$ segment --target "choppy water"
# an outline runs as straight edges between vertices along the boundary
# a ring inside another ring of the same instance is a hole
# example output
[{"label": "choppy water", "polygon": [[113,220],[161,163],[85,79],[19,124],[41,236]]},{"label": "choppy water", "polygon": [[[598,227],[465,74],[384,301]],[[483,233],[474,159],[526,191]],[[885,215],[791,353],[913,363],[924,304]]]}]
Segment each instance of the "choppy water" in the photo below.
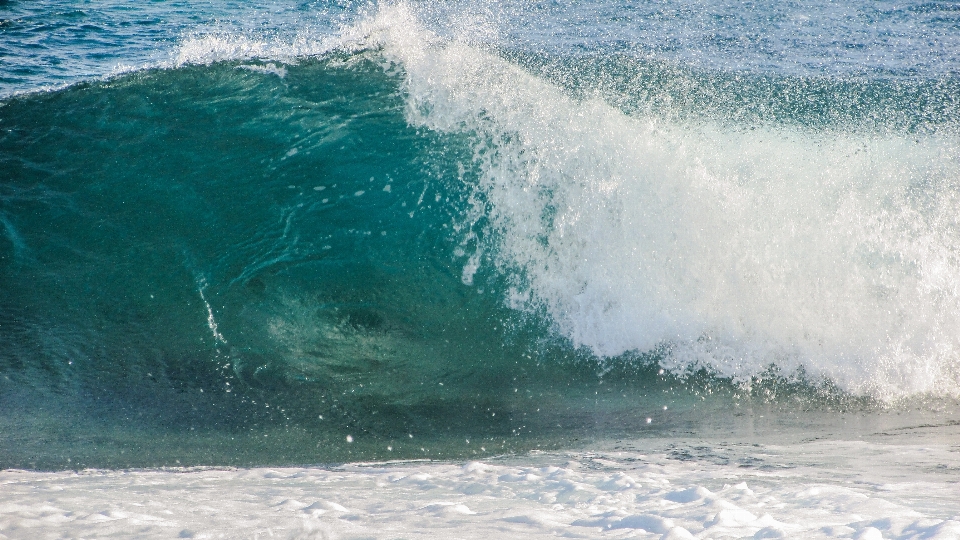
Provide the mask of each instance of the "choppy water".
[{"label": "choppy water", "polygon": [[578,445],[615,437],[753,434],[763,440],[956,423],[960,385],[960,8],[949,2],[737,5],[732,3],[389,3],[153,4],[12,1],[0,4],[0,349],[0,466],[37,468],[309,463],[396,457],[452,458]]}]

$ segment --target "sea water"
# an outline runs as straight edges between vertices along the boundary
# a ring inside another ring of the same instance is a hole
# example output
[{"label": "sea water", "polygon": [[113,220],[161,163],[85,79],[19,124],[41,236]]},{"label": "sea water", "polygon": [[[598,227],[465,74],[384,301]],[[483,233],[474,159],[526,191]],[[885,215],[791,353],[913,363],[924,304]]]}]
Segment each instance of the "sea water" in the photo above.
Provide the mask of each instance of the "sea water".
[{"label": "sea water", "polygon": [[[582,466],[597,452],[637,452],[670,463],[797,468],[796,450],[824,439],[822,470],[838,471],[850,440],[875,446],[870,475],[896,461],[881,443],[933,445],[940,460],[907,473],[954,487],[960,433],[960,8],[949,2],[750,3],[728,2],[265,2],[13,2],[0,2],[0,469],[66,470],[210,466],[274,467],[420,459],[444,460],[520,459],[527,467],[553,467],[560,451]],[[722,444],[773,447],[762,462],[716,454]]]}]

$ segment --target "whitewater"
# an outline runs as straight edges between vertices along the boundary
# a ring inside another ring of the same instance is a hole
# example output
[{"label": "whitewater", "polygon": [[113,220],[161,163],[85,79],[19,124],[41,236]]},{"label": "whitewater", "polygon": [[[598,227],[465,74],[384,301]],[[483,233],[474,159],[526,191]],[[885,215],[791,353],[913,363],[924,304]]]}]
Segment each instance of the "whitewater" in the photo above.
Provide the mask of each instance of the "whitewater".
[{"label": "whitewater", "polygon": [[0,4],[0,473],[0,538],[548,538],[960,538],[960,13],[950,3],[757,5],[663,3],[281,2],[172,4],[152,7],[60,1]]},{"label": "whitewater", "polygon": [[[8,538],[75,537],[204,538],[488,538],[493,534],[516,538],[897,538],[951,539],[960,536],[955,482],[944,483],[942,466],[957,471],[956,448],[857,442],[818,442],[782,447],[729,444],[697,446],[701,461],[686,462],[625,447],[462,463],[357,463],[328,468],[294,468],[53,472],[4,471],[0,476],[5,495],[0,507],[0,531]],[[823,454],[847,457],[826,470],[816,465]],[[901,462],[890,468],[891,453]]]},{"label": "whitewater", "polygon": [[[404,70],[409,122],[438,131],[479,132],[485,217],[500,237],[495,264],[519,269],[523,283],[509,292],[513,307],[544,310],[562,335],[606,358],[671,342],[671,352],[661,364],[679,372],[701,363],[723,376],[744,380],[762,373],[773,360],[782,370],[793,373],[804,359],[818,359],[803,366],[813,377],[826,376],[855,393],[872,392],[886,399],[919,392],[958,395],[957,337],[960,309],[953,270],[957,251],[957,135],[893,135],[763,126],[736,127],[666,121],[655,116],[629,117],[597,98],[577,101],[508,62],[460,43],[432,44],[402,10],[384,13],[362,32]],[[480,251],[464,266],[463,281],[470,283]],[[910,188],[921,182],[935,187],[918,197]]]}]

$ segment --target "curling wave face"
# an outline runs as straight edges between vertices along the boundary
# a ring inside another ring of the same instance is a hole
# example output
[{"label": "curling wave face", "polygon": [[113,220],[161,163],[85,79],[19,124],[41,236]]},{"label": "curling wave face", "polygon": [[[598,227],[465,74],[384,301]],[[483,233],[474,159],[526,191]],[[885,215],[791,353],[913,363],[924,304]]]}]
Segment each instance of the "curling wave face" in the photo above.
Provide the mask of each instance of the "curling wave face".
[{"label": "curling wave face", "polygon": [[0,189],[0,401],[6,411],[0,429],[18,435],[0,447],[0,465],[34,467],[289,463],[395,457],[451,457],[569,445],[586,437],[722,430],[742,425],[757,406],[807,412],[802,427],[830,421],[828,411],[921,397],[947,401],[960,396],[958,180],[957,82],[948,78],[862,79],[730,74],[623,54],[542,52],[506,47],[489,15],[462,15],[443,32],[434,29],[444,13],[436,5],[398,4],[379,8],[338,32],[266,38],[224,31],[184,37],[167,65],[63,89],[8,98],[0,108],[0,162],[8,177]]}]

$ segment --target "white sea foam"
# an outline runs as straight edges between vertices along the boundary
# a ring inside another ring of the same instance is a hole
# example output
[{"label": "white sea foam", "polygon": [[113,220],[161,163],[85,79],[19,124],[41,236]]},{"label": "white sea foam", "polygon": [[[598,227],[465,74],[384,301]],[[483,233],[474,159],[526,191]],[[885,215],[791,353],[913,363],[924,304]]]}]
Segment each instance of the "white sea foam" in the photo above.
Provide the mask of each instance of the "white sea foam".
[{"label": "white sea foam", "polygon": [[[598,99],[575,100],[554,85],[481,48],[456,40],[442,39],[421,27],[412,8],[402,4],[385,9],[353,30],[404,72],[410,123],[440,131],[477,134],[484,212],[497,236],[496,265],[521,277],[511,295],[518,307],[546,311],[562,335],[604,357],[667,345],[673,352],[664,362],[676,372],[703,365],[722,375],[745,381],[775,364],[788,373],[802,366],[809,375],[829,377],[846,389],[889,399],[917,393],[960,395],[960,203],[960,140],[953,131],[922,135],[841,130],[820,131],[772,126],[725,127],[707,122],[680,124],[660,116],[632,117]],[[471,258],[463,270],[473,278],[477,261]]]},{"label": "white sea foam", "polygon": [[[245,64],[237,67],[237,68],[260,73],[274,75],[282,79],[286,76],[287,72],[286,68],[282,66],[278,66],[271,62],[264,65],[252,64]],[[292,153],[296,153],[296,149],[292,149]]]},{"label": "white sea foam", "polygon": [[[779,465],[766,469],[669,459],[666,455],[626,451],[550,454],[463,464],[426,462],[354,464],[333,468],[268,468],[232,470],[162,470],[41,473],[18,471],[0,471],[0,538],[82,537],[191,538],[553,538],[849,538],[960,539],[960,516],[954,483],[942,476],[922,474],[923,467],[959,465],[948,447],[893,446],[858,442],[820,442],[789,448],[748,446],[750,460],[775,460]],[[850,462],[834,469],[803,464],[812,456],[817,460],[843,458]],[[917,469],[901,477],[886,467],[897,458]]]},{"label": "white sea foam", "polygon": [[207,65],[221,61],[260,59],[279,61],[287,63],[296,63],[300,58],[318,56],[328,52],[342,42],[338,37],[326,35],[314,35],[307,33],[290,38],[253,37],[240,33],[223,33],[221,34],[205,34],[187,37],[180,42],[171,56],[168,67],[177,67],[185,65]]}]

